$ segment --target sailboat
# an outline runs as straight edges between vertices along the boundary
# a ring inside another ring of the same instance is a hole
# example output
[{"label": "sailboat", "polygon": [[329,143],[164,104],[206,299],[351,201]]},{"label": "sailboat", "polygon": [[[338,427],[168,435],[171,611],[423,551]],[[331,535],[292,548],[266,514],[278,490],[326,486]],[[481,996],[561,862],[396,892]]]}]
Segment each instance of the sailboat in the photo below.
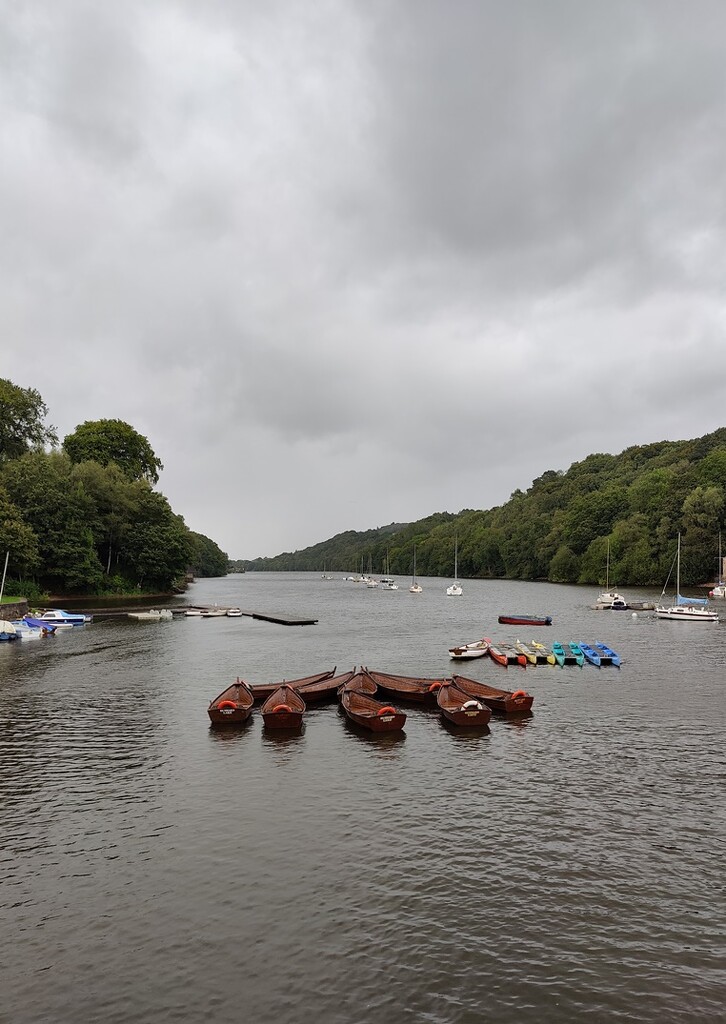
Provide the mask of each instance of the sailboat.
[{"label": "sailboat", "polygon": [[386,552],[385,569],[385,575],[381,577],[380,583],[381,589],[392,590],[399,590],[398,586],[390,575],[390,570],[389,553],[387,548]]},{"label": "sailboat", "polygon": [[[719,617],[716,611],[711,610],[708,606],[708,600],[700,598],[685,598],[680,595],[680,566],[681,536],[679,532],[675,559],[676,567],[676,581],[675,602],[672,606],[658,605],[655,610],[657,618],[678,621],[700,621],[717,622]],[[670,576],[670,572],[660,598],[663,600]]]},{"label": "sailboat", "polygon": [[610,590],[609,577],[610,545],[610,541],[608,537],[607,544],[606,575],[605,591],[597,597],[596,605],[598,608],[616,610],[626,610],[628,606],[624,598],[615,590]]},{"label": "sailboat", "polygon": [[715,598],[726,598],[726,583],[724,580],[724,565],[722,556],[721,537],[721,531],[719,531],[718,556],[718,581],[714,588],[709,592],[709,596]]},{"label": "sailboat", "polygon": [[448,596],[462,596],[463,590],[458,580],[458,537],[455,537],[455,572],[454,574],[455,578],[454,583],[447,587],[446,594]]},{"label": "sailboat", "polygon": [[410,592],[416,594],[421,593],[423,588],[418,584],[416,576],[416,546],[414,543],[413,548],[413,572],[412,583],[409,589]]}]

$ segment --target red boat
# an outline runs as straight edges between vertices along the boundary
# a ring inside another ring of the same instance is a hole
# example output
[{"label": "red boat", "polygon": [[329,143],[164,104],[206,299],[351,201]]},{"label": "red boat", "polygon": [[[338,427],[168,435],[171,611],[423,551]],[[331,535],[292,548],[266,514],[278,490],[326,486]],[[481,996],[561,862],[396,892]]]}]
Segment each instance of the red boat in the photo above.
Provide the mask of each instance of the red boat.
[{"label": "red boat", "polygon": [[238,678],[235,683],[228,687],[209,704],[208,711],[209,717],[213,725],[236,725],[244,723],[251,714],[254,698],[249,686]]},{"label": "red boat", "polygon": [[288,684],[283,684],[270,695],[262,705],[261,712],[266,728],[275,729],[299,729],[302,724],[302,717],[306,710],[306,703],[295,688]]},{"label": "red boat", "polygon": [[406,676],[384,673],[366,669],[367,673],[377,685],[381,692],[391,697],[416,703],[436,707],[436,694],[439,688],[446,682],[446,678],[430,678],[415,676]]},{"label": "red boat", "polygon": [[371,696],[375,695],[379,687],[365,668],[351,674],[351,678],[343,683],[338,690],[338,696],[342,694],[343,689],[347,689],[365,693]]},{"label": "red boat", "polygon": [[437,692],[437,703],[442,713],[447,720],[456,726],[473,727],[480,727],[487,726],[491,717],[491,710],[480,700],[460,688],[454,680],[443,684]]},{"label": "red boat", "polygon": [[286,685],[299,689],[331,677],[335,675],[335,668],[319,673],[293,680],[285,680],[269,684],[252,684],[250,688],[254,696],[255,701],[265,700],[281,686]]},{"label": "red boat", "polygon": [[533,697],[523,690],[508,691],[496,688],[462,676],[454,675],[453,682],[463,691],[471,697],[479,700],[495,711],[507,714],[521,714],[531,712]]},{"label": "red boat", "polygon": [[340,693],[340,703],[347,717],[356,724],[374,732],[397,732],[402,730],[406,721],[406,715],[390,705],[376,700],[368,693],[358,688],[356,682],[351,681],[352,685],[344,685]]},{"label": "red boat", "polygon": [[498,623],[503,624],[550,626],[552,623],[552,618],[549,616],[539,616],[523,614],[524,615],[499,615]]},{"label": "red boat", "polygon": [[514,648],[511,644],[505,643],[495,644],[491,641],[489,641],[488,655],[499,664],[506,668],[510,664],[515,664],[526,668],[527,660],[524,654]]}]

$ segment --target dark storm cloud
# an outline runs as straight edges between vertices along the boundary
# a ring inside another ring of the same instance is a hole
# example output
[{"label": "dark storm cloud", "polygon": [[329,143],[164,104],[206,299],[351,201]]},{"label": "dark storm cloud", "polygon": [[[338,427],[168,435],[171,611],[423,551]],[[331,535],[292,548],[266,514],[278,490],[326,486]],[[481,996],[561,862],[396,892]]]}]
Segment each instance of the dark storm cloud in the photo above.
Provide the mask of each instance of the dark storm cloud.
[{"label": "dark storm cloud", "polygon": [[[472,2],[264,4],[178,0],[118,5],[45,1],[30,6],[0,5],[0,107],[6,143],[0,156],[1,300],[5,330],[3,376],[40,390],[62,435],[84,419],[119,415],[147,435],[166,466],[160,486],[193,528],[212,536],[234,555],[257,555],[313,543],[339,531],[500,502],[548,468],[561,469],[590,452],[700,434],[721,425],[719,382],[724,376],[724,264],[726,71],[722,57],[726,8],[714,2]],[[54,359],[18,359],[18,353],[51,351]]]}]

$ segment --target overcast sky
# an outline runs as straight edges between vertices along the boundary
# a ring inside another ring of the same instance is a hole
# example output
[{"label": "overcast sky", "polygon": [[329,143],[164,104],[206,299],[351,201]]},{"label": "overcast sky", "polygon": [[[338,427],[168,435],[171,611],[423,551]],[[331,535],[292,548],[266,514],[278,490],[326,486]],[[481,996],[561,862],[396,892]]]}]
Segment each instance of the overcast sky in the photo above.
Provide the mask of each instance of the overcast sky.
[{"label": "overcast sky", "polygon": [[40,391],[61,438],[86,419],[121,418],[146,435],[165,467],[158,485],[190,527],[213,538],[232,557],[253,557],[302,548],[348,529],[367,529],[432,513],[498,505],[547,469],[563,469],[592,452],[700,435],[726,424],[726,4],[719,0],[270,0],[34,0],[32,5],[0,0],[0,306],[2,320],[0,376]]}]

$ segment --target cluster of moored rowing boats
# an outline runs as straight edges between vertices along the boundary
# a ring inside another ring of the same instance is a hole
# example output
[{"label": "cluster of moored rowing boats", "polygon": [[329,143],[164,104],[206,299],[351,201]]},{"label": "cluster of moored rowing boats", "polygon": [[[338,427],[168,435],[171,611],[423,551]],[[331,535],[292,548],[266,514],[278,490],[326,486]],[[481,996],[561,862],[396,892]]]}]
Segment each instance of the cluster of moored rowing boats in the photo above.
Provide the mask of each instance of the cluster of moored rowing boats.
[{"label": "cluster of moored rowing boats", "polygon": [[554,642],[550,648],[537,641],[526,643],[517,640],[513,644],[501,642],[495,643],[487,637],[473,642],[449,648],[450,658],[457,660],[470,659],[488,656],[501,666],[516,665],[523,667],[529,665],[577,665],[581,667],[587,662],[597,667],[612,665],[619,668],[621,664],[620,656],[600,640],[593,644],[572,641],[568,643]]},{"label": "cluster of moored rowing boats", "polygon": [[362,668],[336,675],[336,669],[295,680],[263,685],[250,685],[239,679],[209,703],[208,714],[213,725],[240,725],[250,718],[255,702],[261,702],[260,712],[266,728],[290,730],[301,728],[308,704],[337,698],[341,709],[350,721],[373,732],[394,732],[403,729],[407,715],[388,701],[406,702],[439,710],[445,720],[456,726],[473,727],[487,726],[493,712],[509,715],[531,714],[533,697],[524,690],[506,691],[457,675],[445,678],[430,678],[390,674]]}]

